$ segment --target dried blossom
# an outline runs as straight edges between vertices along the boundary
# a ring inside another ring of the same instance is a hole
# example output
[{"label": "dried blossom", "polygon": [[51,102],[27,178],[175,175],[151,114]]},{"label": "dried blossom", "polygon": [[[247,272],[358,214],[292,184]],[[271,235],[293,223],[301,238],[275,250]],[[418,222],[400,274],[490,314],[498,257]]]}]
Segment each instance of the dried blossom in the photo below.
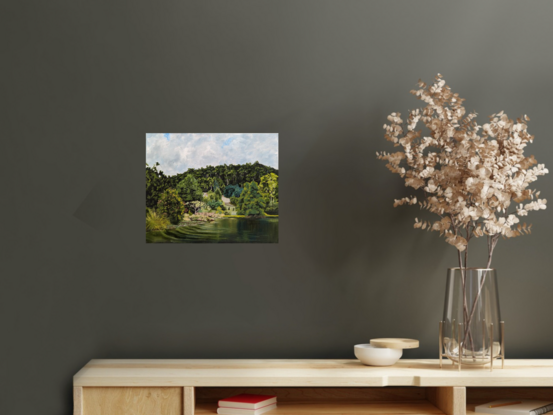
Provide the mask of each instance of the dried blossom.
[{"label": "dried blossom", "polygon": [[[431,86],[419,81],[419,89],[410,92],[427,105],[423,108],[410,111],[406,120],[402,120],[400,112],[388,115],[389,124],[384,124],[385,138],[404,150],[392,153],[378,152],[377,157],[388,162],[386,168],[404,178],[406,186],[421,190],[424,196],[419,202],[415,196],[394,200],[394,206],[418,203],[420,207],[438,215],[440,219],[434,222],[415,220],[414,227],[437,232],[459,251],[459,263],[463,267],[460,252],[465,251],[465,268],[468,245],[471,238],[486,236],[488,240],[488,269],[493,251],[499,237],[510,238],[530,233],[531,225],[520,224],[519,217],[527,216],[528,212],[545,209],[547,200],[538,198],[539,191],[528,189],[529,185],[548,172],[543,164],[538,164],[534,156],[524,157],[524,148],[535,138],[527,132],[528,116],[524,116],[513,121],[502,111],[491,116],[489,122],[481,126],[475,120],[477,113],[466,113],[462,99],[448,87],[439,73]],[[420,122],[429,130],[429,135],[423,135],[423,130],[417,128]]]}]

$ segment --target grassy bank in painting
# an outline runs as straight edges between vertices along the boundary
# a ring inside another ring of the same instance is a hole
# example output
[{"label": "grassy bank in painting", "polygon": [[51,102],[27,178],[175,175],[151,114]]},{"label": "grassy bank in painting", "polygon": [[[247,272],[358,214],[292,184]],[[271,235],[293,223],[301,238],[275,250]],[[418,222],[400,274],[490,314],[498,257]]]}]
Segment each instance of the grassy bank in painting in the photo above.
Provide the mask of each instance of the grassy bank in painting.
[{"label": "grassy bank in painting", "polygon": [[[278,170],[257,163],[238,165],[209,166],[199,169],[188,169],[185,173],[168,176],[157,169],[158,163],[152,167],[146,165],[146,222],[147,242],[201,242],[204,236],[206,242],[278,242]],[[216,232],[220,232],[220,237],[216,237]],[[207,226],[204,230],[200,226]]]}]

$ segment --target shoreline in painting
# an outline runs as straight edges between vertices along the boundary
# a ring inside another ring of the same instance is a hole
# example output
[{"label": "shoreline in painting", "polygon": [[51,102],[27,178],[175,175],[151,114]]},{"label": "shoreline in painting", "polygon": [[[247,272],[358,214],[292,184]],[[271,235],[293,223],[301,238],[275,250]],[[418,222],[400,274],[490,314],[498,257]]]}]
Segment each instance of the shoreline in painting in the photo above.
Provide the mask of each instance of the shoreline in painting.
[{"label": "shoreline in painting", "polygon": [[[176,225],[170,225],[165,228],[168,229],[176,229],[182,227],[199,225],[206,224],[210,223],[219,219],[223,219],[225,218],[232,219],[245,218],[243,219],[253,220],[267,218],[277,218],[278,220],[279,215],[252,216],[238,215],[224,215],[209,221],[203,220],[195,220],[189,219],[182,222]],[[145,232],[157,232],[155,231],[147,231]]]}]

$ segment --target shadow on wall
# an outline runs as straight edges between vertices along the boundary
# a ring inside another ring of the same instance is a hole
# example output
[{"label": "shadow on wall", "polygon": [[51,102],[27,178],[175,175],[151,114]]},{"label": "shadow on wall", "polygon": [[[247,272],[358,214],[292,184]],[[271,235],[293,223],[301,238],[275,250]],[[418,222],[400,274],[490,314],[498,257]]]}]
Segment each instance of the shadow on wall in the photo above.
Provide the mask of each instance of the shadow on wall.
[{"label": "shadow on wall", "polygon": [[[376,151],[394,151],[394,147],[384,139],[382,127],[387,115],[377,109],[368,114],[352,109],[346,113],[328,116],[312,143],[311,149],[293,171],[285,172],[293,181],[290,186],[282,187],[282,221],[288,232],[284,235],[286,256],[296,258],[293,262],[296,285],[302,285],[304,298],[297,300],[306,303],[302,324],[311,337],[301,341],[308,345],[313,336],[319,335],[317,348],[322,342],[326,347],[319,357],[343,358],[351,355],[351,344],[367,342],[372,337],[395,337],[434,338],[436,326],[430,323],[439,321],[442,307],[445,270],[454,257],[454,250],[435,233],[413,229],[414,218],[423,214],[418,206],[393,207],[393,201],[412,194],[411,189],[404,186],[403,179],[387,170],[385,162],[376,159]],[[434,347],[427,340],[421,349],[410,355],[428,356],[434,353]]]},{"label": "shadow on wall", "polygon": [[[393,208],[393,201],[413,193],[405,187],[401,178],[388,170],[384,162],[376,158],[376,151],[394,151],[391,143],[383,138],[382,126],[387,116],[377,110],[368,117],[355,114],[340,120],[329,121],[324,131],[296,171],[289,174],[296,179],[290,198],[294,200],[294,212],[286,219],[292,222],[290,226],[295,229],[297,247],[323,274],[334,275],[345,266],[351,257],[363,252],[369,272],[388,272],[392,262],[400,262],[416,269],[433,257],[442,258],[448,246],[436,234],[428,235],[424,232],[413,229],[414,218],[421,215],[420,209],[415,206]],[[358,120],[369,119],[368,125]]]}]

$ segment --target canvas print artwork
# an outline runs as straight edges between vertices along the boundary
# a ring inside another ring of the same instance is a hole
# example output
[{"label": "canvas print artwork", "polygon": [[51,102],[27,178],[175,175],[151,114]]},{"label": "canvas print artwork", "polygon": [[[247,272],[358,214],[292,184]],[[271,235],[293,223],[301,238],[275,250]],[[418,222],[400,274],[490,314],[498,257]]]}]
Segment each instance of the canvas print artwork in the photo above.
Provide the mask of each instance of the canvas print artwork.
[{"label": "canvas print artwork", "polygon": [[148,133],[146,137],[146,243],[277,243],[279,236],[279,182],[278,159],[278,133],[256,134],[221,133],[213,134],[182,133]]}]

